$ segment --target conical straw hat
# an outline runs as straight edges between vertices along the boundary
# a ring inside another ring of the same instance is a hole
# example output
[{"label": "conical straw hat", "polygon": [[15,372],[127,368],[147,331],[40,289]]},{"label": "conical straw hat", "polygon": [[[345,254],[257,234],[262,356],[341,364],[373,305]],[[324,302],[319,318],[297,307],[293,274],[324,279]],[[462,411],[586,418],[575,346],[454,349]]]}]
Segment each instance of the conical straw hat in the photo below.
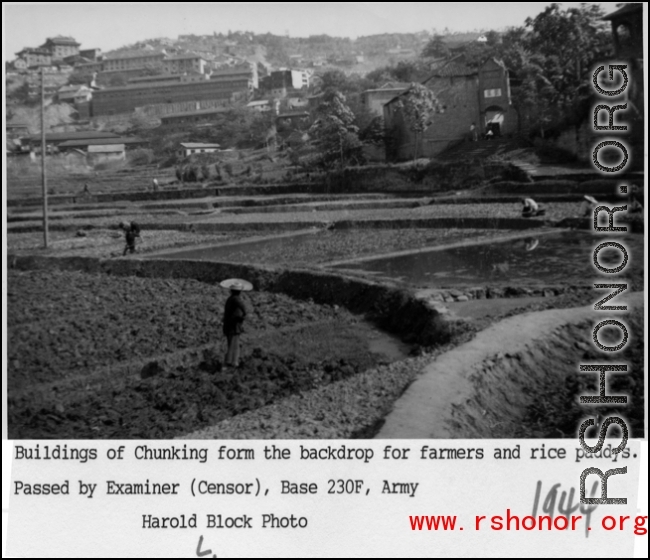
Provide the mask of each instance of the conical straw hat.
[{"label": "conical straw hat", "polygon": [[249,282],[241,279],[232,278],[220,282],[220,286],[224,288],[232,290],[245,291],[250,291],[253,289],[253,285]]}]

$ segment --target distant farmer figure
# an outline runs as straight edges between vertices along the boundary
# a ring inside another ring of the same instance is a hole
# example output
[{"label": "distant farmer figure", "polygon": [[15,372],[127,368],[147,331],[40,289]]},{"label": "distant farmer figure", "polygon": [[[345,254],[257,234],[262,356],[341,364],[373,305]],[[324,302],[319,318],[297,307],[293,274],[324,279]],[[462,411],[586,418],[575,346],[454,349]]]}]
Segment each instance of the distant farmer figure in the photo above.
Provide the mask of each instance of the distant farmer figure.
[{"label": "distant farmer figure", "polygon": [[159,190],[159,184],[157,179],[155,177],[152,182],[153,191],[155,192]]},{"label": "distant farmer figure", "polygon": [[642,213],[643,211],[643,207],[641,203],[635,198],[637,197],[632,196],[628,207],[628,212],[633,213]]},{"label": "distant farmer figure", "polygon": [[478,133],[477,128],[474,122],[470,125],[470,136],[471,140],[475,142],[478,141]]},{"label": "distant farmer figure", "polygon": [[593,196],[586,195],[582,198],[584,199],[579,209],[578,217],[583,218],[588,218],[593,216],[593,212],[595,208],[599,203]]},{"label": "distant farmer figure", "polygon": [[125,238],[126,244],[123,253],[123,257],[128,253],[126,252],[135,253],[136,251],[136,238],[140,236],[140,228],[138,224],[134,222],[120,222],[119,226],[125,233]]},{"label": "distant farmer figure", "polygon": [[225,357],[224,363],[226,367],[239,367],[240,363],[240,336],[243,331],[243,325],[247,312],[246,308],[240,296],[241,291],[247,291],[252,289],[252,285],[244,280],[234,279],[229,279],[220,283],[221,286],[230,289],[231,294],[227,300],[225,306],[223,318],[223,332],[227,339],[227,351]]},{"label": "distant farmer figure", "polygon": [[633,184],[628,187],[628,199],[627,204],[629,213],[643,213],[643,205],[638,201],[636,197],[641,189],[635,184]]},{"label": "distant farmer figure", "polygon": [[83,192],[84,195],[89,195],[90,193],[89,187],[87,182],[86,184],[85,182]]},{"label": "distant farmer figure", "polygon": [[521,201],[523,205],[522,212],[522,217],[528,217],[543,216],[545,213],[545,209],[541,208],[536,201],[531,198],[523,198]]}]

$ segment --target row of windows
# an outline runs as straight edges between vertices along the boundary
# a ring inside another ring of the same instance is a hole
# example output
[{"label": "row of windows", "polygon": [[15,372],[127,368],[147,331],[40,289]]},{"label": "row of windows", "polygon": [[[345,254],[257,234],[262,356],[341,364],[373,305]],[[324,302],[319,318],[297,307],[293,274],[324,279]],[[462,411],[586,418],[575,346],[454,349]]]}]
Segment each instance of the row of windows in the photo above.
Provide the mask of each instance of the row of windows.
[{"label": "row of windows", "polygon": [[486,98],[499,97],[503,94],[501,88],[495,88],[493,89],[485,89],[484,92],[484,97]]},{"label": "row of windows", "polygon": [[[141,99],[137,103],[132,99],[124,99],[116,101],[103,100],[99,102],[93,99],[93,110],[96,115],[105,114],[107,111],[120,109],[125,112],[129,112],[138,106],[151,104],[170,103],[188,101],[188,97],[180,98],[168,98],[152,97]],[[215,94],[208,96],[195,96],[191,101],[222,99],[226,101],[230,100],[231,96],[230,91],[223,94]]]},{"label": "row of windows", "polygon": [[[202,153],[213,153],[217,151],[217,149],[187,149],[185,150],[187,154]],[[181,152],[183,151],[182,149]]]},{"label": "row of windows", "polygon": [[150,89],[144,90],[133,90],[128,92],[120,91],[113,92],[107,91],[96,93],[96,97],[102,99],[108,98],[112,99],[119,98],[127,98],[147,96],[175,95],[200,94],[215,92],[221,94],[221,90],[238,91],[248,88],[248,83],[242,82],[238,84],[213,82],[207,82],[204,87],[193,85],[183,88],[158,88],[153,93]]}]

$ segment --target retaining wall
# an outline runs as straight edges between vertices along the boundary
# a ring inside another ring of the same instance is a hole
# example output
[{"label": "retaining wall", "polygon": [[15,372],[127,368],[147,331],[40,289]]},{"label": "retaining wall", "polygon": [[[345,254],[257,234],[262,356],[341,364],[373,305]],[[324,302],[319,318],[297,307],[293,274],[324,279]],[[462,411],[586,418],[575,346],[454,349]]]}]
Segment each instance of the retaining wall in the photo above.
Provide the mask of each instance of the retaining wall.
[{"label": "retaining wall", "polygon": [[382,285],[362,279],[350,278],[329,273],[305,270],[290,270],[230,263],[221,263],[179,260],[102,259],[83,257],[57,257],[8,255],[8,267],[19,270],[74,270],[88,273],[163,278],[189,278],[208,283],[215,283],[229,277],[243,277],[249,280],[257,290],[286,294],[297,299],[310,300],[320,304],[340,305],[355,313],[363,314],[386,330],[399,336],[406,342],[429,346],[447,343],[458,328],[458,324],[449,320],[432,305],[408,292],[389,285]]}]

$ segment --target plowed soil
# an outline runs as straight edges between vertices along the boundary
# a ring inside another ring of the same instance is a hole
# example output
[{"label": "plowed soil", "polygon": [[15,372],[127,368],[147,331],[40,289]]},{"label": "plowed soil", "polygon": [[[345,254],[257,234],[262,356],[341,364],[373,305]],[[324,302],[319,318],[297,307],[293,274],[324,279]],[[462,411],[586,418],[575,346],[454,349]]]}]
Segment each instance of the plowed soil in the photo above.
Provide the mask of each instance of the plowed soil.
[{"label": "plowed soil", "polygon": [[14,438],[167,438],[186,433],[299,392],[321,386],[404,356],[399,349],[391,355],[378,353],[376,349],[399,345],[390,339],[387,344],[371,345],[372,339],[389,338],[344,309],[296,301],[282,295],[259,292],[246,293],[249,312],[243,337],[243,367],[221,371],[221,356],[225,348],[221,327],[221,315],[228,292],[217,286],[190,280],[171,280],[95,275],[72,272],[8,272],[8,385],[9,437]]}]

